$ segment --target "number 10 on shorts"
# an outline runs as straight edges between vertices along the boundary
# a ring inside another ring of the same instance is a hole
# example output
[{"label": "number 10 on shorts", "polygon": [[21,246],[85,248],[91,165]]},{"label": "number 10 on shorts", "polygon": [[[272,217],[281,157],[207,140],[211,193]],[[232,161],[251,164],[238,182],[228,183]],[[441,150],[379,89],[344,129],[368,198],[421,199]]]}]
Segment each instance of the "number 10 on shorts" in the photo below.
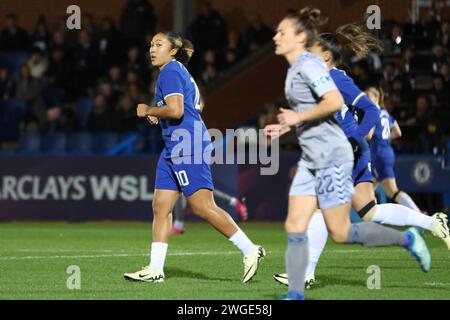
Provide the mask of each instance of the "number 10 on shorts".
[{"label": "number 10 on shorts", "polygon": [[178,181],[181,186],[185,186],[189,185],[189,181],[185,170],[183,170],[181,171],[175,172],[176,177]]}]

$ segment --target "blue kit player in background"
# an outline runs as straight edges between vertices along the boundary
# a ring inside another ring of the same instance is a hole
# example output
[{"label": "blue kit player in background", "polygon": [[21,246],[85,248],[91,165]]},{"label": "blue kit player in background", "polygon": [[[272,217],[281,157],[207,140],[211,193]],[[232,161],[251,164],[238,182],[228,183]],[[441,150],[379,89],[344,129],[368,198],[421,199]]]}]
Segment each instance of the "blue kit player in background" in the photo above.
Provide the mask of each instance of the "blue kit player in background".
[{"label": "blue kit player in background", "polygon": [[[381,49],[377,40],[358,26],[349,24],[341,27],[334,33],[323,33],[318,36],[316,44],[309,49],[323,58],[330,72],[331,77],[336,85],[344,100],[345,104],[336,114],[336,119],[353,147],[354,163],[352,174],[355,190],[352,200],[352,206],[364,221],[369,221],[400,226],[410,225],[414,226],[425,227],[429,230],[439,232],[443,239],[450,239],[447,225],[439,219],[444,213],[437,213],[434,219],[399,205],[385,204],[377,205],[373,187],[373,177],[370,164],[371,156],[368,142],[369,134],[379,120],[380,112],[378,108],[343,70],[336,68],[336,64],[340,62],[342,49],[350,49],[361,57],[365,57],[373,49]],[[310,247],[309,262],[306,270],[305,283],[306,288],[312,287],[315,282],[315,268],[326,243],[328,233],[323,217],[320,213],[314,214],[308,227],[308,235]],[[288,286],[288,276],[284,273],[274,275],[274,280]],[[345,47],[341,42],[342,37],[347,39]],[[358,114],[358,121],[354,118]]]},{"label": "blue kit player in background", "polygon": [[[398,203],[411,209],[416,211],[420,210],[408,194],[398,189],[396,181],[394,169],[395,159],[395,154],[391,144],[391,140],[402,136],[401,130],[397,122],[384,107],[384,95],[381,88],[370,87],[365,91],[369,97],[381,110],[380,119],[375,128],[374,133],[370,142],[370,146],[374,173],[377,180],[381,185],[383,190],[391,201]],[[438,213],[432,216],[436,220],[447,229],[442,229],[432,230],[434,235],[441,237],[445,242],[450,251],[450,237],[448,234],[448,218],[446,214],[442,213]],[[426,227],[420,226],[421,228],[426,229]]]},{"label": "blue kit player in background", "polygon": [[193,78],[185,67],[193,53],[192,43],[171,32],[160,32],[154,36],[150,45],[151,66],[158,67],[160,71],[156,84],[156,106],[151,107],[145,104],[139,104],[137,108],[138,117],[147,118],[149,122],[156,125],[160,121],[165,146],[157,163],[154,196],[152,206],[153,210],[152,241],[149,265],[136,272],[123,274],[126,280],[153,282],[164,282],[165,275],[163,270],[172,226],[172,211],[182,192],[195,214],[204,219],[233,243],[244,254],[244,268],[243,283],[250,281],[257,272],[261,260],[265,255],[265,250],[260,246],[255,245],[236,224],[229,214],[217,206],[213,197],[213,185],[209,160],[212,146],[210,137],[200,115],[201,105],[199,90]]},{"label": "blue kit player in background", "polygon": [[344,103],[342,96],[334,83],[322,58],[308,51],[317,41],[317,28],[324,22],[319,9],[304,8],[297,13],[291,11],[278,25],[276,34],[273,39],[275,43],[275,54],[284,56],[290,65],[285,82],[285,93],[290,109],[281,108],[278,117],[279,123],[267,125],[264,129],[266,134],[274,140],[291,130],[291,125],[295,127],[301,151],[301,156],[296,174],[292,183],[289,194],[288,214],[285,224],[287,236],[287,249],[285,254],[286,270],[289,276],[289,286],[287,295],[280,296],[281,299],[298,300],[304,299],[305,275],[309,259],[309,244],[307,232],[311,218],[317,209],[321,209],[329,232],[334,241],[340,243],[358,243],[367,246],[403,246],[418,260],[423,271],[429,271],[431,258],[425,242],[419,233],[414,230],[402,232],[371,222],[350,223],[350,209],[352,197],[354,192],[353,181],[351,177],[354,159],[351,146],[335,117],[335,113],[341,109]]}]

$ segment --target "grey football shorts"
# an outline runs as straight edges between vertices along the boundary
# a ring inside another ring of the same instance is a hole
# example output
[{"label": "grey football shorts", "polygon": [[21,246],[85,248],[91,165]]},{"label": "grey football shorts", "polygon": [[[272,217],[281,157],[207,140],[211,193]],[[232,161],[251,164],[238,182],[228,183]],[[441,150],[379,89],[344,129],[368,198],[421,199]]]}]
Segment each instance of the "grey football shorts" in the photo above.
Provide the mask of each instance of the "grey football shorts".
[{"label": "grey football shorts", "polygon": [[290,189],[289,194],[291,196],[317,196],[320,209],[329,209],[337,207],[351,201],[354,191],[352,176],[353,162],[349,162],[339,165],[335,165],[330,167],[318,169],[309,169],[300,163]]}]

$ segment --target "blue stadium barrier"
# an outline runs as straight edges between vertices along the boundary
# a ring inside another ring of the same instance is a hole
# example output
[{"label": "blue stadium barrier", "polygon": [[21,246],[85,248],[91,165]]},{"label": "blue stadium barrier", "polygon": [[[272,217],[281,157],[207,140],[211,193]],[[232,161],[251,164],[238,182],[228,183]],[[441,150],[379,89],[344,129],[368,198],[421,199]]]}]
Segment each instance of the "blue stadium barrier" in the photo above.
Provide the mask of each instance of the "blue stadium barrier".
[{"label": "blue stadium barrier", "polygon": [[92,150],[94,154],[101,155],[106,155],[109,151],[111,149],[115,147],[119,140],[118,138],[118,134],[113,132],[99,132],[94,135]]},{"label": "blue stadium barrier", "polygon": [[40,155],[41,153],[41,146],[42,142],[41,135],[37,133],[25,133],[20,137],[19,144],[19,149],[18,154],[25,155]]},{"label": "blue stadium barrier", "polygon": [[42,152],[48,155],[65,155],[66,153],[66,134],[64,133],[49,133],[44,136],[42,146]]},{"label": "blue stadium barrier", "polygon": [[66,149],[68,154],[75,155],[92,155],[92,150],[91,152],[92,147],[93,139],[92,135],[88,132],[79,132],[73,133],[68,135],[67,142],[67,147]]},{"label": "blue stadium barrier", "polygon": [[118,143],[118,144],[111,148],[111,149],[107,150],[106,155],[110,156],[115,155],[121,154],[130,155],[134,153],[134,145],[137,140],[138,140],[139,136],[137,133],[131,133],[123,135],[122,136],[120,140],[122,141]]},{"label": "blue stadium barrier", "polygon": [[94,104],[94,99],[92,98],[87,97],[85,98],[81,98],[76,101],[75,106],[75,111],[76,115],[80,122],[82,127],[84,128],[86,127],[90,112]]}]

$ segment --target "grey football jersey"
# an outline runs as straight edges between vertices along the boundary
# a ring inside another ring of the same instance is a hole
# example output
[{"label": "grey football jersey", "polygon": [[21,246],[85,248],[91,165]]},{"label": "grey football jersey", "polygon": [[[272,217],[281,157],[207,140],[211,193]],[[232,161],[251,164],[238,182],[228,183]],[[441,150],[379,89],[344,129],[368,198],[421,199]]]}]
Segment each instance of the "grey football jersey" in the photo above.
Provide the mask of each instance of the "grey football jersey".
[{"label": "grey football jersey", "polygon": [[[312,169],[324,168],[353,161],[353,154],[351,146],[333,114],[325,118],[301,123],[296,126],[297,135],[302,152],[301,164],[306,167]],[[323,95],[329,92],[337,89],[322,58],[319,56],[309,52],[303,52],[289,69],[285,84],[285,94],[290,107],[297,112],[301,112],[315,106]]]}]

